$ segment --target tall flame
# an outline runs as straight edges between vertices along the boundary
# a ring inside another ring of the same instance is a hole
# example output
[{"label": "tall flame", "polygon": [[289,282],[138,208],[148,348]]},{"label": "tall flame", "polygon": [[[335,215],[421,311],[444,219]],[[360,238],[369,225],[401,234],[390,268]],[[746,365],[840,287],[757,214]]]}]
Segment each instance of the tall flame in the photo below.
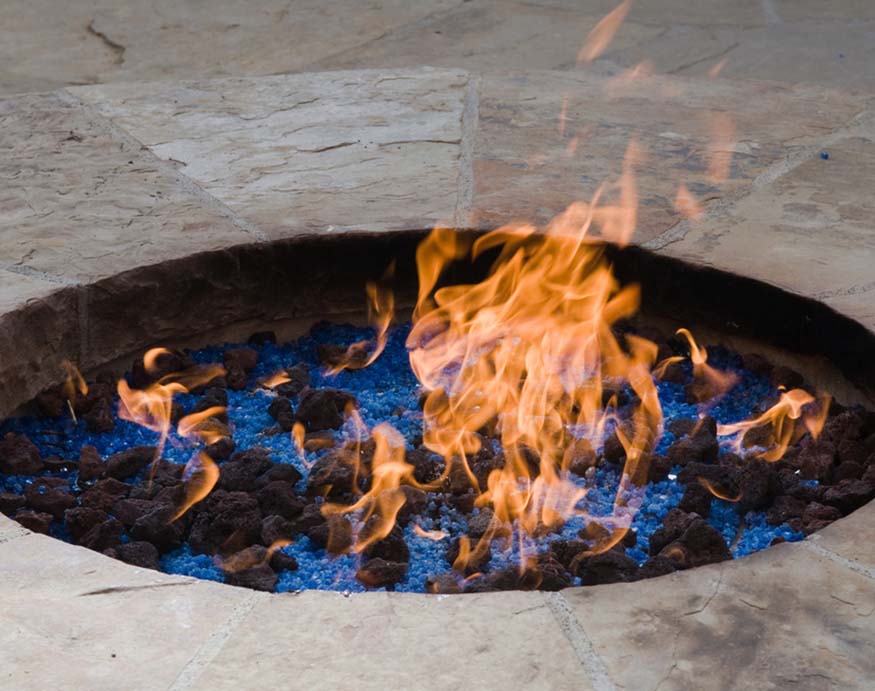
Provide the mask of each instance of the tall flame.
[{"label": "tall flame", "polygon": [[631,0],[624,0],[617,7],[600,20],[588,35],[577,56],[577,65],[591,62],[600,56],[607,48],[628,13],[631,6]]}]

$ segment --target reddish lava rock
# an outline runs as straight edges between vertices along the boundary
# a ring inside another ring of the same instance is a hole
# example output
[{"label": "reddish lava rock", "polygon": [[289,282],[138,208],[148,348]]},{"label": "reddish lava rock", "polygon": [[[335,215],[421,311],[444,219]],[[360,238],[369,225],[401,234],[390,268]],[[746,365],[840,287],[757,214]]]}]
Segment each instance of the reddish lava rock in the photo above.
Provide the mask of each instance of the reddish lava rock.
[{"label": "reddish lava rock", "polygon": [[296,418],[304,425],[307,432],[331,429],[339,429],[343,423],[347,406],[358,405],[354,395],[335,389],[308,389],[302,393],[296,413]]},{"label": "reddish lava rock", "polygon": [[669,447],[667,455],[673,465],[685,465],[692,462],[707,463],[716,461],[719,453],[719,445],[716,438],[716,422],[713,418],[707,417],[700,420],[690,435],[675,442]]},{"label": "reddish lava rock", "polygon": [[636,580],[638,569],[637,562],[621,552],[614,550],[609,550],[605,552],[581,559],[577,568],[577,572],[583,585],[594,585],[618,582],[627,582]]},{"label": "reddish lava rock", "polygon": [[121,544],[114,548],[118,558],[131,565],[155,570],[159,570],[159,553],[156,547],[149,542],[143,541],[134,541],[125,544]]},{"label": "reddish lava rock", "polygon": [[402,580],[407,572],[407,563],[388,561],[381,558],[372,558],[363,564],[356,572],[356,578],[369,587],[381,587],[390,586]]},{"label": "reddish lava rock", "polygon": [[18,510],[13,519],[26,528],[34,532],[44,534],[49,534],[52,519],[52,515],[47,513],[27,510]]},{"label": "reddish lava rock", "polygon": [[0,472],[7,475],[35,475],[43,470],[43,462],[40,456],[38,448],[26,436],[9,432],[0,442]]},{"label": "reddish lava rock", "polygon": [[109,518],[107,513],[99,509],[84,507],[73,507],[65,511],[64,516],[64,520],[67,528],[71,536],[78,541],[95,526]]},{"label": "reddish lava rock", "polygon": [[456,575],[449,573],[426,577],[425,586],[426,591],[431,594],[458,594],[463,592]]},{"label": "reddish lava rock", "polygon": [[86,482],[99,479],[105,475],[106,471],[106,465],[95,447],[86,445],[81,448],[78,466],[79,472],[79,482]]},{"label": "reddish lava rock", "polygon": [[110,477],[121,480],[133,477],[154,460],[157,449],[152,446],[138,446],[114,454],[106,459],[106,474]]},{"label": "reddish lava rock", "polygon": [[60,478],[41,477],[25,488],[25,497],[28,505],[35,510],[51,514],[56,519],[61,519],[65,511],[76,504],[76,498],[71,494],[68,481]]},{"label": "reddish lava rock", "polygon": [[9,493],[0,493],[0,513],[9,516],[13,516],[17,511],[25,506],[26,501],[24,497],[20,495]]}]

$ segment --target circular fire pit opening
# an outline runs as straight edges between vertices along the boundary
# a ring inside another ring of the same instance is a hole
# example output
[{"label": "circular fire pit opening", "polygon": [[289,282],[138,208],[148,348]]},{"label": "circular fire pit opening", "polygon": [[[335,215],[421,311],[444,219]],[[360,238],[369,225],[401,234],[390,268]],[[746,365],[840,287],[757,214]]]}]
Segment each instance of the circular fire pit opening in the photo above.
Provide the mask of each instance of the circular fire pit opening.
[{"label": "circular fire pit opening", "polygon": [[[29,527],[139,565],[266,590],[382,588],[445,593],[560,587],[636,580],[748,554],[778,541],[799,540],[875,497],[875,416],[865,408],[873,390],[872,333],[817,303],[748,279],[659,257],[637,248],[599,247],[597,266],[610,267],[617,279],[598,314],[609,313],[595,359],[556,371],[557,380],[598,364],[597,411],[588,417],[580,381],[568,387],[579,400],[538,408],[539,420],[566,406],[560,432],[542,420],[536,430],[559,439],[538,450],[524,419],[510,442],[508,414],[524,405],[523,396],[481,420],[476,413],[489,405],[447,384],[445,392],[425,370],[439,337],[421,326],[426,304],[444,319],[442,311],[418,294],[416,252],[424,233],[309,238],[203,254],[117,276],[82,290],[89,318],[82,353],[62,353],[69,365],[8,374],[4,410],[19,409],[5,424],[0,450],[0,510]],[[441,286],[484,286],[498,255],[495,247],[472,262],[453,262],[440,273]],[[470,371],[487,343],[494,389],[503,383],[495,368],[501,335],[464,343]],[[626,314],[619,285],[641,284],[641,314]],[[512,379],[524,393],[543,375],[529,362]],[[52,329],[52,317],[33,304],[16,317]],[[645,379],[638,376],[636,348],[650,364]],[[374,330],[362,310],[368,281]],[[550,310],[584,299],[572,290]],[[473,304],[467,316],[485,314],[496,305]],[[445,360],[435,372],[463,379]],[[544,339],[528,333],[523,356]],[[472,426],[451,439],[461,419]],[[462,234],[458,247],[469,247],[474,237]],[[390,310],[395,324],[381,337]],[[408,325],[415,304],[417,326]],[[540,461],[550,453],[550,472]]]}]

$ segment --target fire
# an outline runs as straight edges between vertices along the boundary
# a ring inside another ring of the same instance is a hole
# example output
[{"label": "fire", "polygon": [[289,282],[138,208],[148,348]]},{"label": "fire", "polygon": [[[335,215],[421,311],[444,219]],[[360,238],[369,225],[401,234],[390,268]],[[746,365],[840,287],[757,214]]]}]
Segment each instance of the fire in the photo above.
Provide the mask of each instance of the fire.
[{"label": "fire", "polygon": [[207,454],[201,451],[194,456],[185,467],[183,475],[185,482],[186,498],[171,519],[171,522],[178,520],[194,505],[206,498],[213,489],[219,478],[219,468]]},{"label": "fire", "polygon": [[701,403],[706,403],[710,404],[716,402],[738,383],[737,375],[720,371],[707,364],[707,350],[697,344],[689,329],[681,328],[676,333],[685,337],[690,347],[690,356],[693,366],[693,392],[697,400]]},{"label": "fire", "polygon": [[717,488],[714,484],[704,477],[699,477],[698,482],[710,492],[715,497],[722,500],[734,503],[740,501],[742,495],[740,492],[733,496],[729,496]]},{"label": "fire", "polygon": [[577,56],[577,65],[591,62],[600,56],[607,48],[628,13],[631,6],[631,0],[624,0],[617,7],[600,20],[588,35]]},{"label": "fire", "polygon": [[432,541],[440,541],[446,538],[446,534],[442,531],[438,530],[427,530],[423,528],[418,524],[414,524],[413,529],[414,533],[419,536]]},{"label": "fire", "polygon": [[732,160],[735,146],[735,125],[731,117],[727,113],[717,112],[711,116],[709,125],[711,136],[708,147],[707,155],[708,167],[707,173],[711,182],[719,184],[725,181],[730,177]]},{"label": "fire", "polygon": [[376,333],[373,341],[359,341],[349,346],[344,354],[328,370],[330,374],[336,374],[346,369],[356,370],[366,367],[375,361],[386,347],[388,330],[394,316],[394,294],[387,284],[388,280],[394,276],[395,265],[393,261],[387,269],[380,283],[369,281],[366,285],[366,293],[368,300],[368,312],[369,320],[373,325]]},{"label": "fire", "polygon": [[[775,444],[767,449],[756,454],[760,458],[772,462],[781,460],[790,444],[798,440],[806,430],[814,439],[819,436],[828,413],[830,396],[823,394],[819,401],[809,393],[801,389],[794,389],[782,393],[778,402],[763,414],[754,419],[727,425],[718,425],[718,436],[733,436],[732,444],[737,451],[741,451],[745,435],[748,431],[759,428],[770,428]],[[802,426],[797,425],[801,419]]]},{"label": "fire", "polygon": [[690,191],[684,184],[680,184],[678,188],[674,204],[675,209],[687,219],[696,221],[700,219],[703,212],[701,206],[698,201]]}]

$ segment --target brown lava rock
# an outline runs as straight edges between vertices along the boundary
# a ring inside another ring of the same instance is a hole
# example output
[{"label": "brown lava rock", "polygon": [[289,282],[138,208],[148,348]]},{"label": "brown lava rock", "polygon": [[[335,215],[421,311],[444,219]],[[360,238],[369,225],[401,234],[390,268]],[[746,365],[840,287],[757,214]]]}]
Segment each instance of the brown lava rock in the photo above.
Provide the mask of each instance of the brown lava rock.
[{"label": "brown lava rock", "polygon": [[10,432],[0,441],[0,473],[8,475],[35,475],[43,470],[43,462],[40,456],[38,448],[26,436]]},{"label": "brown lava rock", "polygon": [[255,489],[259,477],[270,470],[274,464],[269,455],[269,451],[265,448],[256,446],[247,450],[235,452],[230,460],[223,463],[220,467],[220,476],[216,485],[217,489],[238,492],[249,492]]},{"label": "brown lava rock", "polygon": [[105,475],[106,471],[106,465],[95,447],[87,445],[81,448],[78,466],[79,473],[78,480],[86,482],[99,479]]},{"label": "brown lava rock", "polygon": [[346,516],[339,514],[331,514],[324,516],[322,521],[314,524],[306,532],[309,539],[316,547],[323,548],[330,554],[337,555],[344,553],[350,548],[353,542],[353,535],[352,526]]},{"label": "brown lava rock", "polygon": [[44,534],[49,534],[51,523],[53,518],[51,514],[41,512],[26,510],[20,510],[15,514],[14,518],[19,524],[34,532]]},{"label": "brown lava rock", "polygon": [[348,393],[335,389],[308,389],[301,394],[299,404],[295,414],[297,420],[303,424],[307,432],[331,429],[339,429],[344,422],[346,407],[352,405],[357,405],[355,397]]},{"label": "brown lava rock", "polygon": [[37,511],[51,514],[56,519],[62,519],[65,511],[76,504],[76,498],[71,494],[68,481],[61,478],[42,477],[37,479],[25,488],[25,498],[29,506]]},{"label": "brown lava rock", "polygon": [[24,497],[20,495],[11,493],[0,493],[0,513],[9,516],[13,516],[17,511],[25,506],[26,501]]},{"label": "brown lava rock", "polygon": [[263,516],[277,515],[287,519],[293,519],[301,514],[305,505],[305,500],[295,494],[294,486],[291,482],[273,481],[256,491],[256,496]]},{"label": "brown lava rock", "polygon": [[618,582],[627,582],[637,580],[638,564],[624,553],[616,550],[609,550],[604,552],[580,559],[577,568],[577,573],[581,578],[582,585],[594,585]]},{"label": "brown lava rock", "polygon": [[134,541],[116,546],[114,550],[119,559],[131,565],[155,570],[159,570],[159,553],[156,547],[151,543],[144,541]]},{"label": "brown lava rock", "polygon": [[65,511],[64,518],[65,523],[68,530],[73,539],[78,541],[91,529],[109,518],[106,512],[98,509],[85,507],[73,507]]},{"label": "brown lava rock", "polygon": [[183,544],[185,530],[183,521],[170,522],[176,511],[174,507],[161,504],[136,520],[130,530],[131,537],[137,540],[150,542],[162,553],[178,548]]},{"label": "brown lava rock", "polygon": [[262,518],[256,498],[248,493],[236,491],[215,490],[203,501],[192,509],[195,514],[189,538],[189,543],[194,553],[214,554],[219,553],[232,554],[258,542],[261,536]]},{"label": "brown lava rock", "polygon": [[705,518],[709,517],[713,494],[706,488],[698,483],[692,483],[687,486],[677,508],[688,513],[695,513]]},{"label": "brown lava rock", "polygon": [[673,465],[685,465],[692,462],[709,463],[716,460],[719,453],[719,446],[716,436],[716,422],[711,416],[701,419],[690,435],[675,442],[669,447],[667,455]]},{"label": "brown lava rock", "polygon": [[296,420],[294,412],[291,403],[288,398],[278,396],[272,400],[268,408],[269,415],[276,421],[278,425],[283,431],[288,432],[292,431]]},{"label": "brown lava rock", "polygon": [[277,385],[274,389],[278,395],[290,398],[296,397],[306,388],[310,385],[310,374],[309,369],[305,363],[299,363],[285,371],[290,381]]},{"label": "brown lava rock", "polygon": [[[409,549],[404,539],[403,532],[400,526],[394,525],[390,532],[383,538],[369,545],[363,552],[364,558],[381,558],[387,561],[402,562],[409,562],[410,556]],[[361,530],[360,539],[368,539],[369,535],[382,526],[383,522],[379,516],[375,515],[369,519]]]},{"label": "brown lava rock", "polygon": [[399,562],[387,561],[381,558],[372,558],[365,562],[356,572],[356,578],[364,584],[370,587],[384,587],[394,585],[403,579],[407,572],[408,565],[404,562]]},{"label": "brown lava rock", "polygon": [[133,477],[154,460],[157,449],[152,446],[137,446],[114,454],[106,459],[106,474],[110,477],[121,480]]},{"label": "brown lava rock", "polygon": [[267,592],[274,592],[278,578],[277,573],[272,569],[270,565],[265,563],[254,566],[251,568],[235,572],[226,573],[225,578],[225,582],[230,585],[249,588],[255,590]]}]

